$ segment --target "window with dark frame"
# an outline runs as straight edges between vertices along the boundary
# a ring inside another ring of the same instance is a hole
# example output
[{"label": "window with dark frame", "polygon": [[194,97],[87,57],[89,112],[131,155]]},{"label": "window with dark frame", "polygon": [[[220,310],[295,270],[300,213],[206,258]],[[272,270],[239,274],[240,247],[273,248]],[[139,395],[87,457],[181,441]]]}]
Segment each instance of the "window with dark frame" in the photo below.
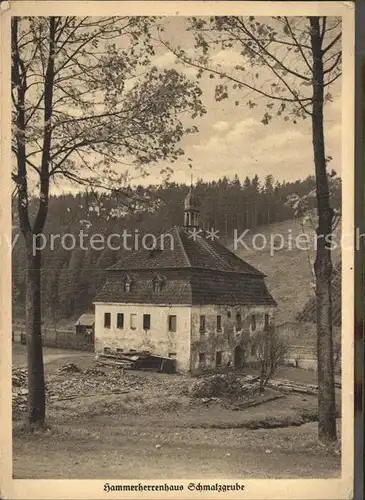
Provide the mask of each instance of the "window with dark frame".
[{"label": "window with dark frame", "polygon": [[204,364],[205,360],[205,353],[201,352],[200,354],[199,352],[199,362],[200,364]]},{"label": "window with dark frame", "polygon": [[254,331],[256,330],[256,318],[255,314],[252,314],[251,319],[251,330]]},{"label": "window with dark frame", "polygon": [[236,318],[236,329],[237,331],[241,331],[242,329],[242,317],[240,313],[238,312],[237,311]]},{"label": "window with dark frame", "polygon": [[206,319],[205,315],[200,315],[200,322],[199,331],[202,335],[203,334],[205,333],[206,325]]},{"label": "window with dark frame", "polygon": [[143,317],[143,329],[146,330],[150,330],[151,326],[151,315],[149,314],[144,314]]},{"label": "window with dark frame", "polygon": [[124,327],[124,314],[122,313],[117,313],[117,328],[119,329],[123,329]]},{"label": "window with dark frame", "polygon": [[104,316],[104,328],[110,328],[111,326],[111,313],[105,313]]},{"label": "window with dark frame", "polygon": [[267,331],[269,328],[269,314],[265,314],[264,321],[264,329]]},{"label": "window with dark frame", "polygon": [[217,315],[216,322],[217,320],[216,327],[217,331],[220,332],[222,331],[222,319],[221,315]]},{"label": "window with dark frame", "polygon": [[176,332],[177,330],[177,316],[175,315],[169,315],[168,318],[168,328],[169,332]]},{"label": "window with dark frame", "polygon": [[227,317],[230,318],[231,318],[231,311],[227,311]]},{"label": "window with dark frame", "polygon": [[222,364],[222,351],[216,351],[216,367],[220,367]]}]

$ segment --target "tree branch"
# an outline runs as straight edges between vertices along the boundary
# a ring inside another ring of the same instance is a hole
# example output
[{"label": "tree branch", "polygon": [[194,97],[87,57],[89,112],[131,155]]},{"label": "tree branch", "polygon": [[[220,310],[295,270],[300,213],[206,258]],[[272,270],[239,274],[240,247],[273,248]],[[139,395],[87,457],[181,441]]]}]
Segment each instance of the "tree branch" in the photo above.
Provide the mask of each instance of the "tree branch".
[{"label": "tree branch", "polygon": [[327,46],[327,47],[323,49],[323,55],[329,51],[342,37],[342,32],[334,38]]},{"label": "tree branch", "polygon": [[49,167],[52,132],[52,126],[51,122],[52,118],[53,87],[55,72],[55,61],[56,43],[55,39],[56,29],[56,18],[52,17],[48,20],[50,25],[49,32],[49,52],[47,68],[45,77],[44,92],[44,131],[41,166],[40,179],[40,197],[38,210],[33,229],[35,234],[40,234],[43,230],[47,215],[48,209],[49,185],[50,180],[49,175]]}]

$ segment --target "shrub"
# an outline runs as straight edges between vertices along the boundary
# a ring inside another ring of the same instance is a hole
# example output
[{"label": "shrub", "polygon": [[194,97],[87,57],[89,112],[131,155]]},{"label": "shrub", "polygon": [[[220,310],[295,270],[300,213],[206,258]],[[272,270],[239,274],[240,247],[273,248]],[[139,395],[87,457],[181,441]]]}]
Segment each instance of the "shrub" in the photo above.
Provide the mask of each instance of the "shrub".
[{"label": "shrub", "polygon": [[225,374],[217,374],[207,377],[201,378],[193,383],[190,389],[190,393],[193,397],[200,398],[225,397],[235,397],[246,396],[251,392],[253,388],[252,384],[243,383],[234,373],[227,373]]},{"label": "shrub", "polygon": [[256,356],[260,363],[260,390],[263,391],[269,380],[273,377],[277,370],[277,367],[285,363],[289,350],[289,346],[285,338],[279,335],[275,330],[273,326],[270,326],[267,331],[260,332],[255,336]]}]

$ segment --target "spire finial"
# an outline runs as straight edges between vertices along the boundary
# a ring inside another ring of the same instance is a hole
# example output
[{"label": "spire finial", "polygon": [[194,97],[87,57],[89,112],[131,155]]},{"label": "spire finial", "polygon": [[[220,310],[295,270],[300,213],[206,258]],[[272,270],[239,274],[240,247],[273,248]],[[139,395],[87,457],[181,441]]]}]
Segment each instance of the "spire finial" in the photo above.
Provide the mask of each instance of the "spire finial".
[{"label": "spire finial", "polygon": [[[190,175],[191,179],[191,183],[189,191],[185,199],[184,206],[184,227],[199,227],[199,203],[193,191],[193,180],[192,163],[189,163]],[[192,162],[191,158],[189,158],[189,161]]]}]

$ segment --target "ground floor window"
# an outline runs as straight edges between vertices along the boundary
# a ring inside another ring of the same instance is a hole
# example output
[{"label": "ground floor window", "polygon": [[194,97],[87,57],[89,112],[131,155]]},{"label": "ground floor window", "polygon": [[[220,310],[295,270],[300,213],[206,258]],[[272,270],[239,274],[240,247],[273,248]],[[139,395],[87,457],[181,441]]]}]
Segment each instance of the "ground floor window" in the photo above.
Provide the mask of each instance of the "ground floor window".
[{"label": "ground floor window", "polygon": [[199,354],[199,364],[202,365],[205,363],[205,354],[206,353],[202,352],[200,353]]},{"label": "ground floor window", "polygon": [[104,316],[104,327],[106,328],[110,328],[111,326],[111,314],[109,313],[105,313]]},{"label": "ground floor window", "polygon": [[220,367],[222,364],[222,351],[216,351],[216,367]]}]

